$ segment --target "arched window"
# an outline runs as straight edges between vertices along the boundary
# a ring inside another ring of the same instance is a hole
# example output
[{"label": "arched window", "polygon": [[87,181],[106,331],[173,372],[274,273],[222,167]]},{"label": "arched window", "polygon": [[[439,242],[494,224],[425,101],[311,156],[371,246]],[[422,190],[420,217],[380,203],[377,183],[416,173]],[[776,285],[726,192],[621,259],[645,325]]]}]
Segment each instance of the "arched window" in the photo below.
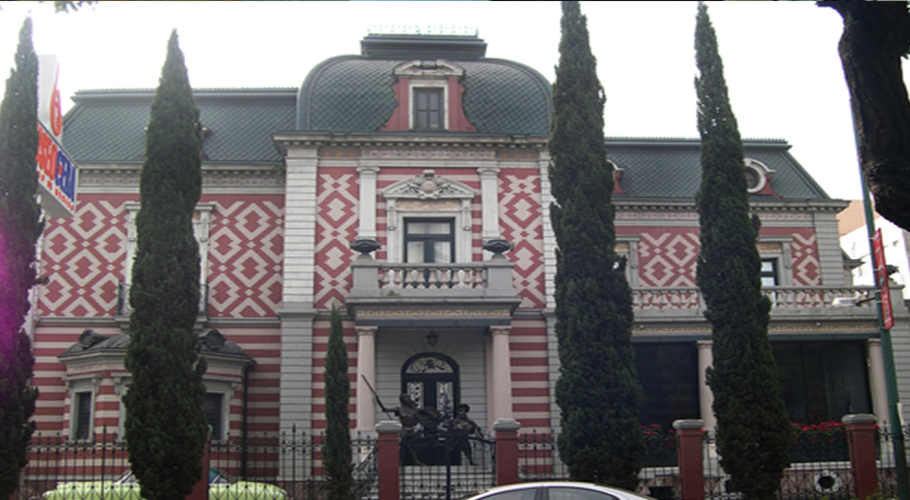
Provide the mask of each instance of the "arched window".
[{"label": "arched window", "polygon": [[459,384],[458,365],[450,357],[437,353],[422,353],[411,357],[402,365],[402,393],[406,393],[416,402],[418,407],[436,408],[440,415],[453,416],[455,407],[459,404]]}]

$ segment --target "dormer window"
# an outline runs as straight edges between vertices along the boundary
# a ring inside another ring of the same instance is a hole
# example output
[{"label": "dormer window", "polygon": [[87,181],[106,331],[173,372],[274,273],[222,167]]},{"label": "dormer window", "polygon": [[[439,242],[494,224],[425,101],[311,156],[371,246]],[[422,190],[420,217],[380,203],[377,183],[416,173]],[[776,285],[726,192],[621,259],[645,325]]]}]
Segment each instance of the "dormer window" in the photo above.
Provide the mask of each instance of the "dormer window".
[{"label": "dormer window", "polygon": [[762,162],[749,158],[745,158],[744,161],[746,181],[747,181],[747,190],[749,194],[775,195],[775,193],[770,189],[769,178],[774,171],[769,168]]},{"label": "dormer window", "polygon": [[393,88],[398,105],[387,123],[382,126],[383,131],[407,130],[418,131],[443,131],[476,132],[474,126],[469,123],[462,107],[462,95],[465,89],[460,82],[466,71],[460,66],[447,60],[437,59],[435,60],[412,60],[399,65],[392,71],[397,80]]},{"label": "dormer window", "polygon": [[418,130],[432,130],[445,129],[444,122],[445,124],[444,108],[443,104],[444,100],[444,88],[413,88],[413,129]]}]

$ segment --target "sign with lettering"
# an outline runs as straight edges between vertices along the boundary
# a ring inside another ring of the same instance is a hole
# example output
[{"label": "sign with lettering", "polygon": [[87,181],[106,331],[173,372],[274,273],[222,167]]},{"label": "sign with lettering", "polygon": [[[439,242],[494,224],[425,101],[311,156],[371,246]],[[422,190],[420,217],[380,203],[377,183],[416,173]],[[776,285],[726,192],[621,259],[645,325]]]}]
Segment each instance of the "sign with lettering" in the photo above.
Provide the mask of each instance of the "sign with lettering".
[{"label": "sign with lettering", "polygon": [[[45,126],[40,122],[38,123],[39,143],[36,159],[39,183],[43,190],[42,197],[42,205],[49,216],[62,217],[72,216],[75,210],[76,184],[77,167]],[[45,198],[53,198],[46,201]]]},{"label": "sign with lettering", "polygon": [[891,304],[889,281],[884,252],[881,229],[877,229],[873,235],[873,251],[874,273],[881,300],[883,327],[888,330],[893,327],[894,322]]},{"label": "sign with lettering", "polygon": [[72,217],[75,213],[77,164],[64,151],[61,145],[63,127],[62,104],[58,87],[59,71],[55,56],[41,55],[39,59],[38,120],[39,145],[36,157],[36,167],[41,188],[41,205],[47,215],[53,217]]}]

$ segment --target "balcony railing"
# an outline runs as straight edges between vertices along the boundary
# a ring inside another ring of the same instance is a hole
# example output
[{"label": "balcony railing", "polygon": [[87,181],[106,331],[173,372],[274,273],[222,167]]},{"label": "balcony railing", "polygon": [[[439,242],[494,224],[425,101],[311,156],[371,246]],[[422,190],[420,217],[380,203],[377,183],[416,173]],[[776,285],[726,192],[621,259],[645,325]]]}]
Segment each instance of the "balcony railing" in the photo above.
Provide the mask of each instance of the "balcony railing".
[{"label": "balcony railing", "polygon": [[[118,297],[116,313],[117,316],[129,316],[132,312],[132,308],[129,303],[129,293],[130,283],[118,282]],[[209,291],[208,283],[204,283],[200,285],[200,294],[198,308],[198,316],[206,316],[207,312],[208,295]]]},{"label": "balcony railing", "polygon": [[355,297],[391,297],[405,295],[410,297],[516,295],[512,282],[512,272],[513,264],[500,255],[484,262],[456,263],[391,263],[378,261],[371,259],[359,259],[352,263],[353,277],[353,287],[351,295]]},{"label": "balcony railing", "polygon": [[[762,291],[771,301],[773,309],[813,309],[858,308],[871,309],[874,305],[875,288],[866,286],[841,287],[837,286],[813,286],[811,287],[765,287]],[[704,311],[704,303],[700,290],[696,287],[671,287],[669,288],[641,288],[633,290],[633,306],[635,310],[664,310],[671,311],[689,310],[699,312]]]},{"label": "balcony railing", "polygon": [[471,289],[486,288],[488,279],[487,270],[482,263],[470,263],[468,264],[386,264],[378,266],[378,285],[380,289],[401,289],[405,288],[420,289]]}]

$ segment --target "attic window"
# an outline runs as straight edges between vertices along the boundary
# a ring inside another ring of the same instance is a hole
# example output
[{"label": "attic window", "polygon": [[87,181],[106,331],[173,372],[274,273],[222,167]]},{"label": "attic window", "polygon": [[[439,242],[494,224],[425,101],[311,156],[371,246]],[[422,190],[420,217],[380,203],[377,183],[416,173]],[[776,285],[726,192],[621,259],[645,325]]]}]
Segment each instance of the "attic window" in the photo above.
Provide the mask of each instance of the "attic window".
[{"label": "attic window", "polygon": [[751,194],[767,194],[768,182],[768,177],[774,172],[761,162],[750,158],[744,159],[745,173],[747,184],[747,191]]},{"label": "attic window", "polygon": [[416,130],[426,130],[443,129],[444,117],[444,106],[443,108],[444,88],[413,88],[413,128]]}]

